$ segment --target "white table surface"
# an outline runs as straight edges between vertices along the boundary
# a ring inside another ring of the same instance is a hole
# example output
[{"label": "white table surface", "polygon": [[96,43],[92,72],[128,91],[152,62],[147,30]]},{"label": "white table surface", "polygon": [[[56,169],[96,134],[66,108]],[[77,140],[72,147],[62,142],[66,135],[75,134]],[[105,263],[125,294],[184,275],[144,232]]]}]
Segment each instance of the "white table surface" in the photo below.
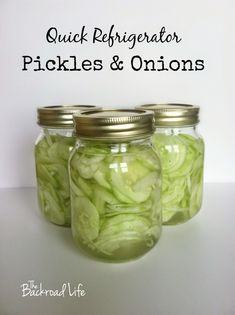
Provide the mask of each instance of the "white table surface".
[{"label": "white table surface", "polygon": [[[81,254],[74,245],[69,228],[59,227],[46,222],[37,209],[36,193],[35,189],[4,189],[0,191],[0,315],[58,315],[62,314],[103,315],[203,315],[235,315],[235,184],[206,184],[203,207],[198,215],[190,221],[179,226],[169,227],[164,227],[161,239],[154,249],[140,259],[132,262],[117,264],[105,263],[93,260]],[[61,290],[63,283],[69,283],[74,288],[81,282],[86,292],[85,296],[80,298],[72,296],[65,292],[65,297],[27,296],[23,298],[21,286],[29,280],[34,280],[36,284],[42,283],[44,289]]]}]

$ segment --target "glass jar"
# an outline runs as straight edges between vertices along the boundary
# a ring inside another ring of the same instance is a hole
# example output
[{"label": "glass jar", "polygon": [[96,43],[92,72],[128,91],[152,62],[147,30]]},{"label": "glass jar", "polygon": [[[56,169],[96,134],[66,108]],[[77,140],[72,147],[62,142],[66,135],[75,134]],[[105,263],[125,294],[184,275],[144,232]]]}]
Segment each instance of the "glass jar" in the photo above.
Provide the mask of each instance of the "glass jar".
[{"label": "glass jar", "polygon": [[93,112],[84,112],[74,116],[77,135],[79,139],[71,155],[70,162],[70,179],[72,214],[72,231],[75,242],[89,254],[102,259],[115,262],[129,260],[142,255],[151,249],[159,239],[161,231],[161,173],[160,162],[150,143],[150,135],[154,132],[153,119],[153,113],[141,110],[105,110]]},{"label": "glass jar", "polygon": [[51,106],[38,108],[38,124],[42,127],[41,132],[36,142],[35,147],[36,176],[37,178],[37,189],[39,205],[41,210],[49,221],[59,225],[70,226],[71,224],[70,193],[69,189],[68,166],[68,159],[72,149],[75,144],[75,138],[73,132],[73,115],[76,111],[97,109],[100,107],[92,106],[74,105],[76,106]]},{"label": "glass jar", "polygon": [[181,104],[152,104],[138,107],[143,109],[153,110],[155,114],[155,121],[156,129],[152,139],[152,144],[159,155],[161,160],[163,176],[162,195],[162,214],[163,224],[172,225],[182,223],[190,219],[198,212],[202,205],[203,183],[204,147],[203,140],[197,131],[197,125],[199,122],[199,107],[191,105]]}]

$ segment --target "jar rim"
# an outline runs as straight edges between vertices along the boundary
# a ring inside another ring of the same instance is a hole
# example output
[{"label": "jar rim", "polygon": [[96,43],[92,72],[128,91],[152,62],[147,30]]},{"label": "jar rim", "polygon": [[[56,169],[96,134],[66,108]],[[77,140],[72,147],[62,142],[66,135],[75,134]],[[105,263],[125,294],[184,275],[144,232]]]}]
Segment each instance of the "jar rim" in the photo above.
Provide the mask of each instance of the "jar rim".
[{"label": "jar rim", "polygon": [[101,107],[94,105],[52,105],[50,106],[46,106],[38,107],[37,110],[37,115],[38,119],[37,121],[38,125],[43,126],[41,127],[62,128],[72,128],[74,127],[73,116],[76,112],[97,110],[101,109]]},{"label": "jar rim", "polygon": [[144,137],[149,136],[154,133],[154,115],[151,111],[147,111],[142,109],[104,109],[106,110],[90,111],[82,112],[74,115],[74,119],[76,134],[80,137],[90,139],[88,138],[103,139],[113,139],[117,140],[128,139],[139,139]]},{"label": "jar rim", "polygon": [[168,103],[162,104],[155,103],[157,104],[145,104],[135,107],[139,109],[144,109],[153,111],[155,119],[155,127],[170,127],[193,126],[199,124],[199,115],[200,107],[196,105],[177,103]]}]

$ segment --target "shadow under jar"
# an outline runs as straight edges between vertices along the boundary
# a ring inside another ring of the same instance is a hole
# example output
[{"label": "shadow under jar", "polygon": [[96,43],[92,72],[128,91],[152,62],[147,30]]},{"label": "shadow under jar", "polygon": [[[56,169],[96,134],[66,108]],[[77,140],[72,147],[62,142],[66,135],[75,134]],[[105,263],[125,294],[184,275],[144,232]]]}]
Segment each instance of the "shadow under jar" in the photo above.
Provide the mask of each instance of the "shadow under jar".
[{"label": "shadow under jar", "polygon": [[69,226],[71,225],[71,215],[70,196],[68,170],[68,161],[71,151],[75,144],[75,137],[73,131],[73,114],[78,111],[99,109],[99,107],[87,105],[59,106],[40,107],[37,111],[38,115],[38,123],[41,127],[41,132],[35,144],[35,160],[36,166],[37,188],[39,207],[49,221],[58,225]]},{"label": "shadow under jar", "polygon": [[203,189],[203,175],[204,153],[204,144],[203,140],[197,131],[197,125],[199,122],[199,107],[197,106],[182,104],[151,104],[149,105],[143,105],[137,108],[153,110],[155,117],[155,124],[156,128],[151,140],[153,145],[161,160],[163,180],[162,189],[162,214],[163,224],[168,225],[173,225],[185,222],[194,216],[201,209]]},{"label": "shadow under jar", "polygon": [[105,110],[93,112],[84,112],[74,117],[78,141],[71,155],[70,162],[70,177],[72,216],[71,228],[75,242],[88,254],[107,261],[118,262],[137,258],[150,250],[159,239],[161,231],[161,173],[160,162],[150,143],[150,137],[154,130],[153,121],[153,113],[141,110]]}]

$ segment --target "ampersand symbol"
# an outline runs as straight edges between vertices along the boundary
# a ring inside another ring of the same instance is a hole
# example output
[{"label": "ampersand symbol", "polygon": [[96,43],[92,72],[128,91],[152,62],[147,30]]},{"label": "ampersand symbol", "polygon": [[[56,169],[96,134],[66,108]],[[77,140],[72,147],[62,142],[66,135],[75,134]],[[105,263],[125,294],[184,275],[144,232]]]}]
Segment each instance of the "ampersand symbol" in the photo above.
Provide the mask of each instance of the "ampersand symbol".
[{"label": "ampersand symbol", "polygon": [[120,56],[116,55],[114,56],[113,57],[113,62],[111,62],[110,67],[111,69],[115,71],[118,70],[123,70],[123,61],[119,61],[119,57]]}]

